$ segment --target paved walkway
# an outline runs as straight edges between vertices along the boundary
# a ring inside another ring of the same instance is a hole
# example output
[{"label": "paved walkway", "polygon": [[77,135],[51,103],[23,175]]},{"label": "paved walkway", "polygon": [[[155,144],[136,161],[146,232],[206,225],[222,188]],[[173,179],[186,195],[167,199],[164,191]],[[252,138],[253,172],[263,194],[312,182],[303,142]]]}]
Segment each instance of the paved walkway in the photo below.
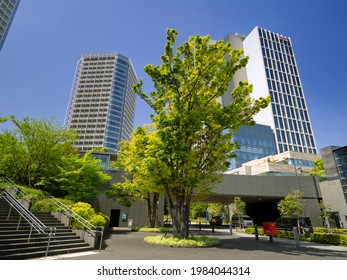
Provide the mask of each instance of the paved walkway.
[{"label": "paved walkway", "polygon": [[148,244],[143,241],[144,237],[151,235],[156,235],[156,233],[136,232],[131,232],[127,229],[117,228],[113,228],[105,237],[103,250],[77,254],[64,255],[52,257],[54,259],[96,260],[347,260],[347,247],[343,247],[311,243],[307,242],[300,242],[300,246],[296,247],[294,241],[282,239],[274,238],[273,244],[269,242],[269,238],[260,236],[259,240],[255,240],[255,236],[234,232],[231,237],[228,230],[216,229],[213,234],[211,230],[193,231],[196,235],[200,234],[212,236],[222,239],[219,247],[203,248],[179,248]]}]

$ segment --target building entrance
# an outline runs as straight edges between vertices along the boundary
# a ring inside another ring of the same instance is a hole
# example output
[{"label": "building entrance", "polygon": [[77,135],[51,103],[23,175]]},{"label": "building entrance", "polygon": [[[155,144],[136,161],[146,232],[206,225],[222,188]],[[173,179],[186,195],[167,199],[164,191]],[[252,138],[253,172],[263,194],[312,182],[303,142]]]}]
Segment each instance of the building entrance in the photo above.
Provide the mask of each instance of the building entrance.
[{"label": "building entrance", "polygon": [[119,227],[120,215],[120,209],[111,209],[110,218],[110,225],[108,226],[113,227]]}]

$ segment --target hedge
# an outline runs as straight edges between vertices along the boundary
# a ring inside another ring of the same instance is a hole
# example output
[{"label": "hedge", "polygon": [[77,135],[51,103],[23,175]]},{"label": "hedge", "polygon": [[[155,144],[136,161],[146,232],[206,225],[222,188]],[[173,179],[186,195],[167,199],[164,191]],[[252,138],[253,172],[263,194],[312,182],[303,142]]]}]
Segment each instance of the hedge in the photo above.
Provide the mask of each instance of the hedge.
[{"label": "hedge", "polygon": [[325,244],[338,245],[347,246],[347,235],[339,234],[329,234],[313,233],[315,234],[310,234],[311,243],[312,242],[321,243]]},{"label": "hedge", "polygon": [[[320,230],[317,230],[319,231],[312,234],[304,234],[299,237],[300,241],[307,241],[324,244],[337,245],[347,246],[347,234],[327,234],[324,232],[320,232]],[[279,238],[290,239],[294,239],[294,232],[290,231],[277,230],[277,235],[275,236]],[[255,235],[255,231],[254,228],[246,228],[244,233]],[[264,235],[263,229],[262,228],[258,228],[258,234],[260,235]],[[345,232],[342,228],[340,232]]]}]

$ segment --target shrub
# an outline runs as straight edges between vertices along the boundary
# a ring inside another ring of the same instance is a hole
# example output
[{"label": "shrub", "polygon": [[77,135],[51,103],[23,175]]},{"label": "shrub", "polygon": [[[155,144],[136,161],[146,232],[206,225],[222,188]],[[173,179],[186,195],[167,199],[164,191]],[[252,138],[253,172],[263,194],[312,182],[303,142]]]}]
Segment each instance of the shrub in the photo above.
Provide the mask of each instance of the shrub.
[{"label": "shrub", "polygon": [[[253,227],[249,227],[245,228],[245,233],[250,234],[251,234],[255,235],[255,228]],[[264,235],[264,232],[262,227],[258,227],[257,229],[258,231],[258,235]]]},{"label": "shrub", "polygon": [[[101,213],[96,213],[94,209],[90,204],[82,202],[76,202],[71,208],[73,211],[89,222],[95,226],[105,226],[109,223],[109,218],[105,215]],[[77,229],[81,229],[84,227],[77,220],[73,220],[71,224],[72,228]]]},{"label": "shrub", "polygon": [[172,228],[168,228],[162,227],[158,228],[142,227],[136,227],[136,231],[145,232],[172,232]]},{"label": "shrub", "polygon": [[48,193],[41,190],[27,187],[21,187],[21,188],[27,195],[20,198],[29,198],[34,200],[38,200],[42,199],[48,195]]},{"label": "shrub", "polygon": [[184,247],[198,247],[215,246],[219,244],[220,240],[216,238],[212,238],[203,236],[198,236],[188,239],[183,239],[171,237],[166,237],[162,235],[157,235],[159,236],[149,236],[143,239],[145,240],[143,241],[153,244],[169,246]]},{"label": "shrub", "polygon": [[[33,212],[60,212],[62,211],[51,199],[47,198],[46,199],[36,200],[33,204],[30,209]],[[57,199],[61,202],[66,205],[70,207],[73,205],[73,201],[72,201],[65,199]]]},{"label": "shrub", "polygon": [[337,234],[325,234],[315,233],[310,235],[311,241],[314,242],[326,244],[338,245],[342,245],[347,246],[347,235]]}]

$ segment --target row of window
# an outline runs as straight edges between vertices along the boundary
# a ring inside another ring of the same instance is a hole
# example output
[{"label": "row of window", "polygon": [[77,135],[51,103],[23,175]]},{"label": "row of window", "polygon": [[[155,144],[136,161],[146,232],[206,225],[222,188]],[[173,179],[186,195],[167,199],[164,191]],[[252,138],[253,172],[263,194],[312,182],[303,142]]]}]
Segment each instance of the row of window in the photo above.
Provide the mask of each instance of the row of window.
[{"label": "row of window", "polygon": [[85,85],[80,84],[78,85],[78,89],[84,89],[97,88],[101,89],[99,88],[105,88],[110,89],[110,83],[102,83],[101,85],[101,83],[97,81],[92,84],[88,83]]},{"label": "row of window", "polygon": [[[296,87],[292,87],[290,91],[289,92],[279,92],[270,90],[269,92],[270,94],[271,102],[294,107],[306,110],[305,100],[303,96],[301,88]],[[292,93],[291,90],[292,90],[294,91]]]},{"label": "row of window", "polygon": [[80,113],[80,117],[85,118],[87,117],[92,118],[106,118],[107,116],[107,114],[103,112],[98,112],[98,111],[93,113],[88,110],[81,110],[79,111],[75,110],[73,111],[74,117],[79,115]]},{"label": "row of window", "polygon": [[[93,102],[93,103],[108,102],[109,100],[109,98],[99,98],[91,97],[87,98],[84,94],[82,97],[78,96],[76,96],[76,102],[79,103],[77,102],[81,103],[80,102],[86,103]],[[77,100],[82,100],[80,101]]]},{"label": "row of window", "polygon": [[[78,89],[74,91],[77,93],[82,94],[88,96],[89,96],[88,93],[95,94],[95,97],[96,96],[101,96],[106,97],[104,96],[109,96],[109,89],[82,89]],[[96,94],[94,93],[98,93]]]},{"label": "row of window", "polygon": [[[94,123],[103,124],[106,122],[106,119],[99,119],[89,118],[86,116],[76,115],[72,115],[72,117],[74,120],[75,121],[71,120],[71,124],[83,124],[83,123],[90,124]],[[78,126],[80,125],[76,125]]]},{"label": "row of window", "polygon": [[293,96],[303,97],[303,93],[301,88],[299,79],[293,79],[297,81],[296,82],[295,85],[287,84],[286,84],[282,82],[277,82],[273,80],[267,78],[268,88],[270,91],[279,92],[290,94]]},{"label": "row of window", "polygon": [[290,131],[299,132],[303,132],[308,134],[312,134],[311,126],[309,122],[300,121],[293,119],[294,120],[291,119],[283,118],[279,116],[274,116],[275,124],[276,128],[279,129],[284,129]]},{"label": "row of window", "polygon": [[[291,73],[287,73],[281,69],[279,70],[274,69],[271,67],[267,65],[266,66],[265,71],[266,69],[266,74],[267,78],[278,81],[287,83],[294,84],[297,82],[297,81],[298,76],[295,65],[294,67],[290,65],[291,69]],[[279,68],[283,67],[281,63],[278,63]]]},{"label": "row of window", "polygon": [[294,56],[290,55],[287,55],[276,51],[270,50],[267,48],[261,47],[262,51],[263,57],[274,60],[278,62],[284,63],[292,65],[296,65],[295,61]]},{"label": "row of window", "polygon": [[71,128],[76,129],[79,131],[81,131],[82,128],[84,132],[85,129],[100,128],[104,128],[105,126],[105,124],[104,123],[101,123],[97,124],[85,124],[71,125]]},{"label": "row of window", "polygon": [[296,146],[284,144],[279,144],[279,149],[280,153],[284,152],[289,150],[288,147],[289,146],[291,151],[300,152],[302,153],[317,154],[317,152],[315,148],[310,148],[298,146]]},{"label": "row of window", "polygon": [[260,37],[261,37],[265,40],[270,40],[273,42],[282,44],[282,45],[290,47],[291,46],[290,43],[289,39],[286,38],[282,36],[266,30],[258,28],[259,32]]},{"label": "row of window", "polygon": [[292,107],[281,105],[274,103],[272,103],[272,110],[274,115],[277,116],[291,119],[296,120],[306,121],[309,122],[309,119],[307,111],[308,110],[298,109],[298,107]]},{"label": "row of window", "polygon": [[276,129],[277,137],[279,143],[286,144],[292,144],[300,146],[313,147],[315,147],[314,140],[312,135],[305,134],[292,132]]},{"label": "row of window", "polygon": [[281,71],[284,73],[290,74],[296,76],[298,76],[298,72],[295,64],[291,64],[285,63],[279,61],[275,61],[275,60],[269,58],[263,57],[264,65],[267,68],[279,71],[279,72]]}]

